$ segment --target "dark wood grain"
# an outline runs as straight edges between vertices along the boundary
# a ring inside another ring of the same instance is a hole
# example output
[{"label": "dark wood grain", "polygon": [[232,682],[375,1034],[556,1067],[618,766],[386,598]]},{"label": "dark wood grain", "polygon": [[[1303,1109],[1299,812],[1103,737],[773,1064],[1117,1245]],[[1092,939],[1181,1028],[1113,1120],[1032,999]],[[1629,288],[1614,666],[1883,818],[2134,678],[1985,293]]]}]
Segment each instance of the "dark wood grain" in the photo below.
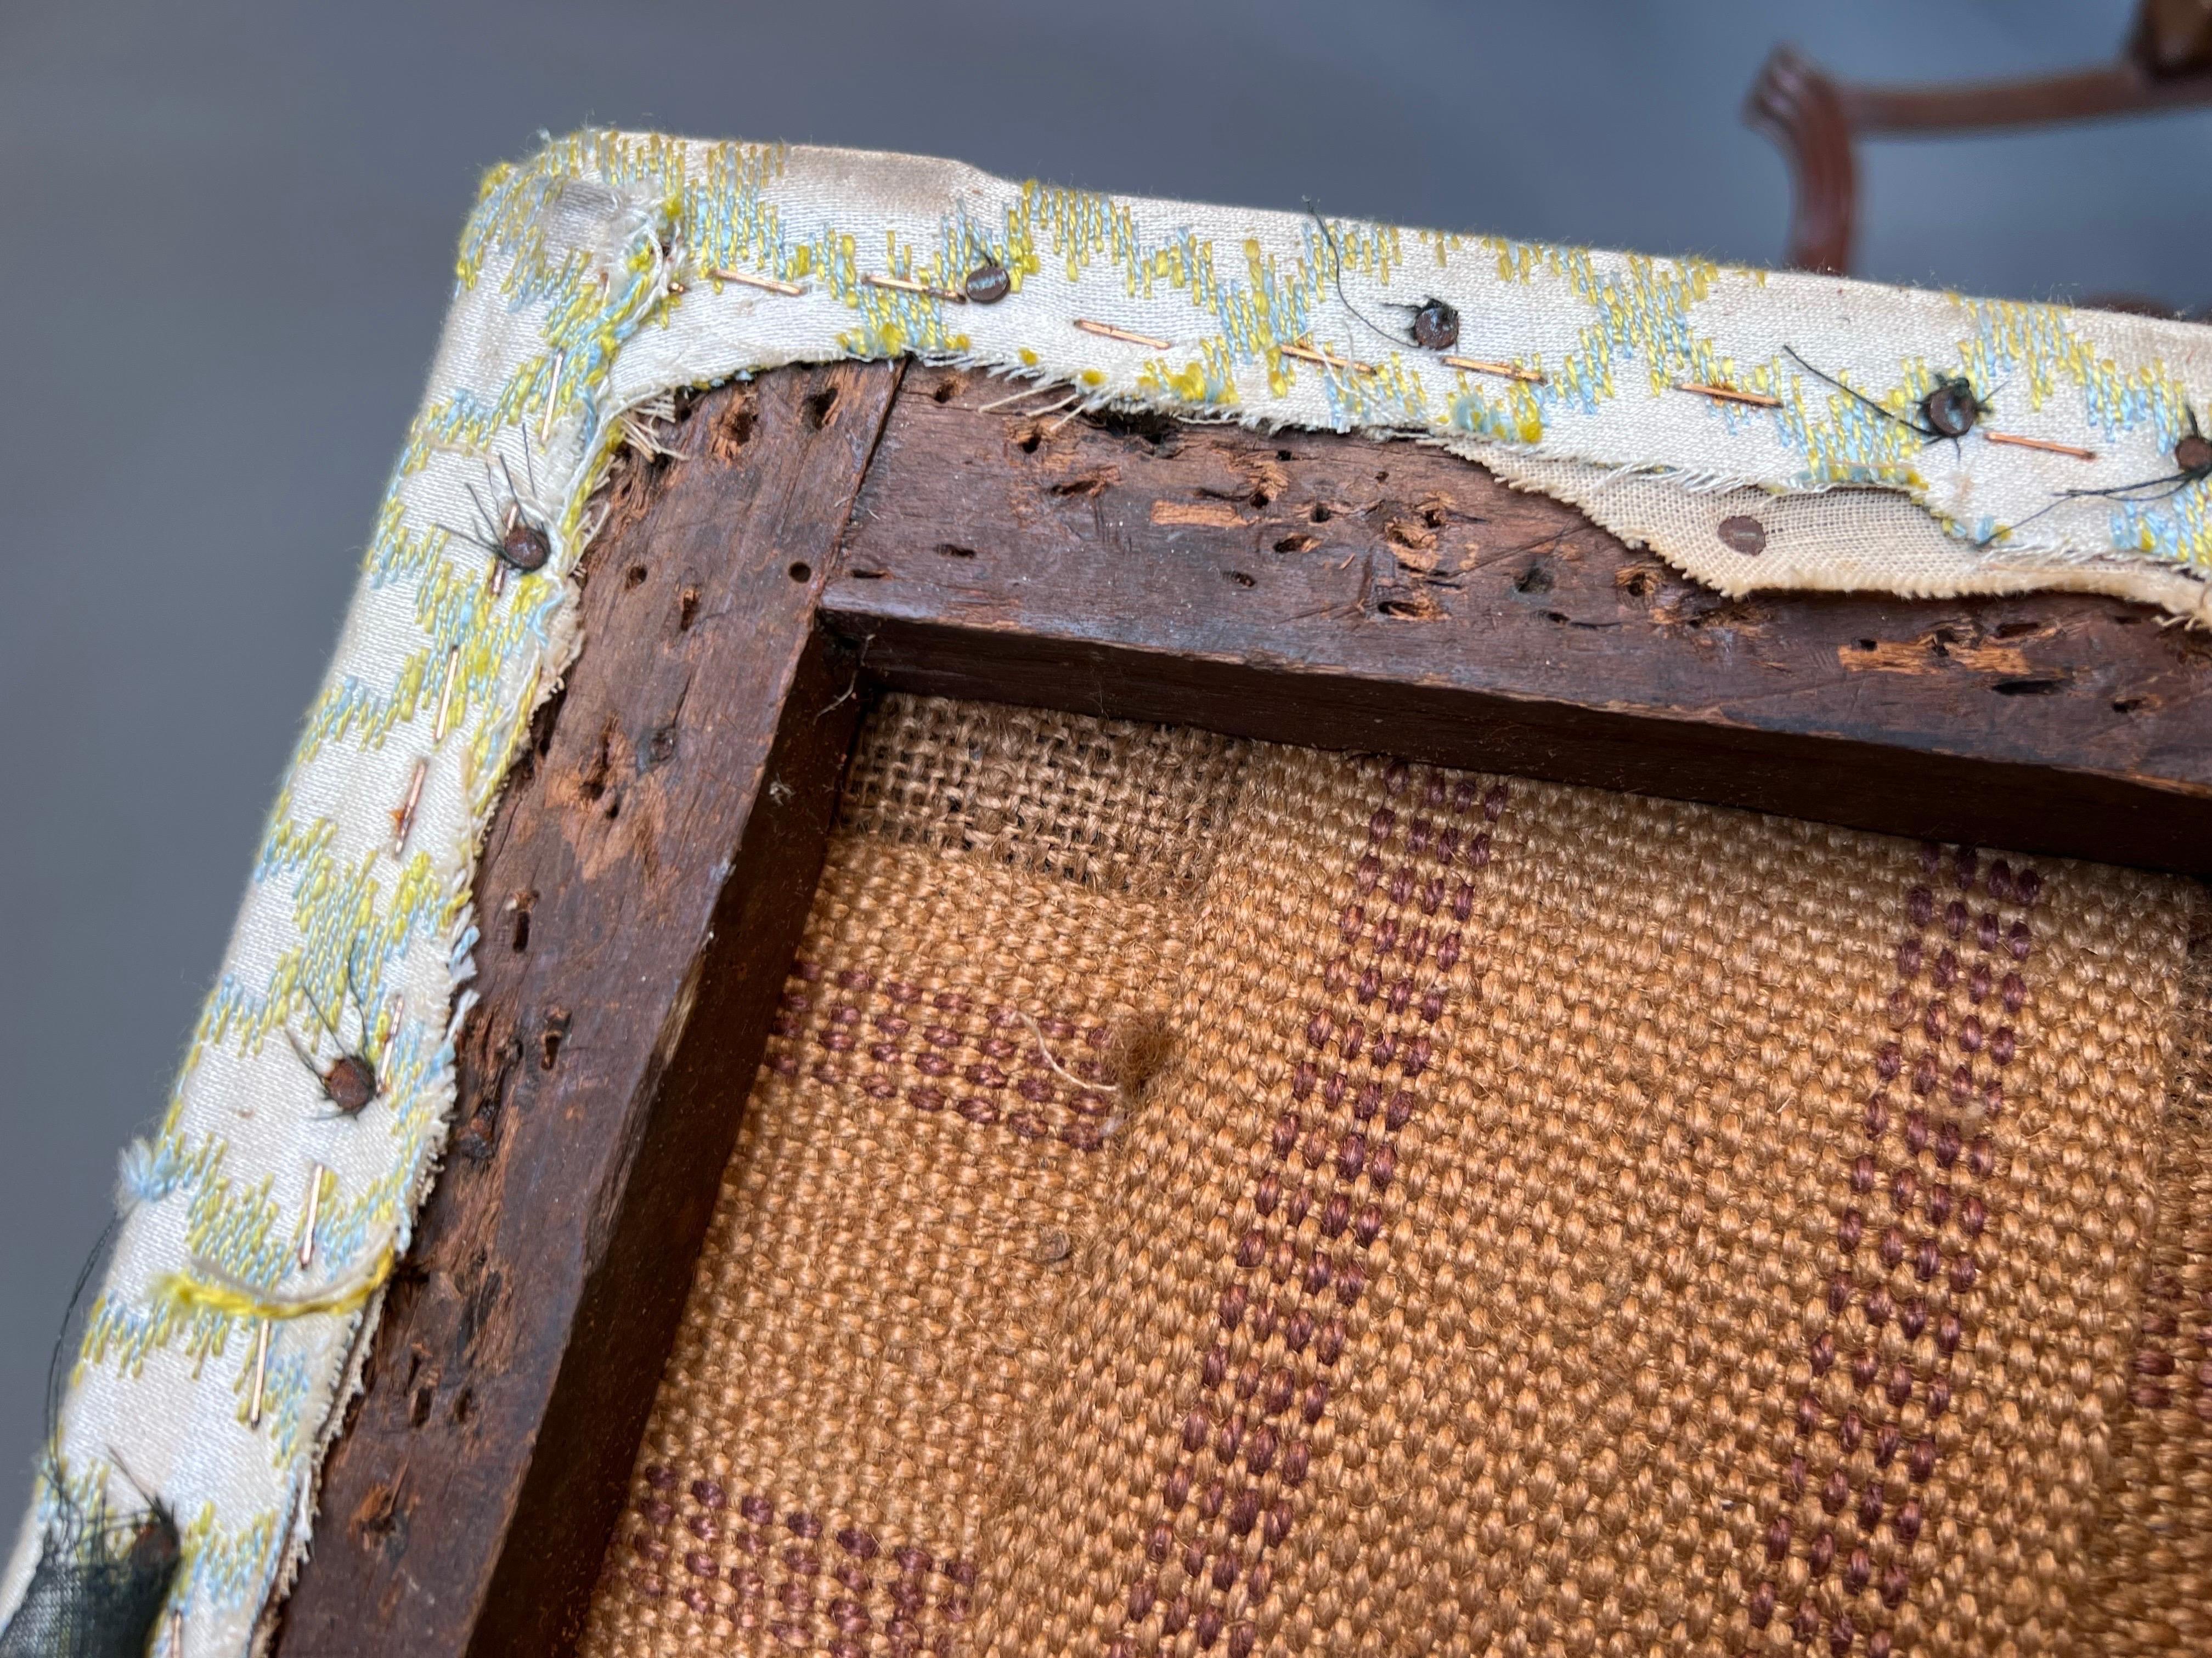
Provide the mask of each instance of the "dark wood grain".
[{"label": "dark wood grain", "polygon": [[314,1552],[286,1610],[279,1644],[285,1654],[548,1654],[574,1642],[613,1523],[738,1124],[731,1102],[752,1070],[817,876],[856,709],[852,667],[811,624],[816,599],[891,398],[895,367],[847,366],[783,371],[709,396],[684,427],[685,457],[648,482],[594,553],[582,604],[586,646],[499,809],[477,883],[481,1003],[465,1031],[453,1147],[384,1313],[366,1394],[326,1468]]},{"label": "dark wood grain", "polygon": [[978,406],[1006,393],[1004,381],[933,370],[908,377],[866,481],[842,564],[823,597],[828,623],[860,645],[868,671],[898,686],[1192,723],[1273,740],[1360,749],[1796,815],[1878,829],[2191,871],[2212,870],[2212,645],[2140,606],[2074,595],[1940,602],[1790,593],[1729,601],[1686,581],[1556,501],[1511,491],[1471,463],[1414,443],[1159,422],[1038,422]]}]

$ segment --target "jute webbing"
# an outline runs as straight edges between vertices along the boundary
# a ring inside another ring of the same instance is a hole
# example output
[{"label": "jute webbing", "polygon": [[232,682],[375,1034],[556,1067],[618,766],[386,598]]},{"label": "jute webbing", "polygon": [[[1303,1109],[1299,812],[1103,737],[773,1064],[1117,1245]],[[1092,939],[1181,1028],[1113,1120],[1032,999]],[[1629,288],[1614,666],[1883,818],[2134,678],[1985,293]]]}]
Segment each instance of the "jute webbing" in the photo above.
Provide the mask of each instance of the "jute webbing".
[{"label": "jute webbing", "polygon": [[2089,1588],[2079,1601],[2077,1650],[2122,1655],[2212,1650],[2212,935],[2201,915],[2191,944],[2182,1027],[2182,1066],[2166,1122],[2154,1227],[2122,1400],[2116,1402],[2103,1508],[2088,1539]]},{"label": "jute webbing", "polygon": [[1105,1166],[1123,1142],[1107,1062],[1115,1030],[1159,1005],[1180,978],[1215,821],[1234,806],[1244,750],[1217,738],[1009,710],[898,700],[870,725],[848,778],[844,815],[731,1168],[586,1647],[595,1653],[817,1648],[917,1650],[966,1625],[981,1558],[987,1500],[1048,1374],[1059,1303],[1080,1284],[1079,1261],[1108,1224],[1097,1212]]},{"label": "jute webbing", "polygon": [[[1786,820],[1035,714],[897,699],[863,738],[841,829],[594,1607],[586,1651],[1078,1654],[2156,1651],[2203,1638],[2212,1274],[2191,886],[2130,872],[1923,847]],[[1173,1038],[1164,1067],[1138,1089],[1116,1082],[1116,1032],[1155,1010]]]}]

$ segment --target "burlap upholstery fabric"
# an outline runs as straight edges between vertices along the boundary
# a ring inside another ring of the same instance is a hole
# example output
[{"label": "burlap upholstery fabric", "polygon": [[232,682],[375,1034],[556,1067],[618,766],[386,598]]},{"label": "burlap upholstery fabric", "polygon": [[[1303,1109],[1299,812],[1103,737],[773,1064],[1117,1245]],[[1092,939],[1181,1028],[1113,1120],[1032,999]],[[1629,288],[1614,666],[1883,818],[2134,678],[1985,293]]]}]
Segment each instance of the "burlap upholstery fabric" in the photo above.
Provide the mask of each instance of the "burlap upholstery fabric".
[{"label": "burlap upholstery fabric", "polygon": [[2089,1540],[2090,1590],[2079,1602],[2082,1649],[2114,1653],[2212,1651],[2212,938],[2201,914],[2191,945],[2183,1022],[2184,1065],[2167,1117],[2157,1197],[2158,1208],[2123,1400],[2116,1407],[2104,1513]]},{"label": "burlap upholstery fabric", "polygon": [[[839,832],[583,1642],[587,1654],[769,1653],[2151,1652],[2201,1642],[2212,1509],[2212,1246],[2196,889],[2144,873],[1929,847],[1787,820],[1051,715],[895,698],[864,736]],[[1112,1092],[1115,1029],[1153,1009],[1165,1014],[1173,1053],[1141,1090]]]}]

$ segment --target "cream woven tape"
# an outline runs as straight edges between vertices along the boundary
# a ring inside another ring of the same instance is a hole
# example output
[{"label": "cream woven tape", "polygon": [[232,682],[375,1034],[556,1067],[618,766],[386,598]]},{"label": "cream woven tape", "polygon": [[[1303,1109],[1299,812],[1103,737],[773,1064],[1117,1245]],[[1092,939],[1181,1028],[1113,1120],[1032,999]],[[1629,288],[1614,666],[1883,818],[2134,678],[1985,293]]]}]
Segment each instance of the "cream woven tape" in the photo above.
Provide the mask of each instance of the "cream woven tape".
[{"label": "cream woven tape", "polygon": [[[70,1384],[57,1455],[0,1588],[13,1606],[64,1502],[135,1507],[134,1482],[174,1511],[185,1552],[154,1649],[205,1658],[246,1650],[307,1546],[318,1463],[364,1356],[389,1260],[404,1248],[453,1101],[453,1032],[469,1008],[474,857],[515,742],[573,650],[570,571],[590,533],[589,499],[631,410],[671,390],[793,361],[920,353],[1030,375],[1081,403],[1142,402],[1190,416],[1431,437],[1566,500],[1715,584],[1952,592],[2085,587],[2202,615],[2212,555],[2191,400],[2212,385],[2212,332],[2184,325],[1426,232],[1061,191],[917,158],[592,133],[491,173],[464,240],[447,330],[382,508],[336,657],[279,793],[219,978],[158,1131],[124,1156],[119,1240]],[[1769,556],[1753,562],[1717,544],[1717,520],[1748,506],[1771,515]],[[1963,392],[1976,418],[1955,440],[1921,429],[1956,422]]]}]

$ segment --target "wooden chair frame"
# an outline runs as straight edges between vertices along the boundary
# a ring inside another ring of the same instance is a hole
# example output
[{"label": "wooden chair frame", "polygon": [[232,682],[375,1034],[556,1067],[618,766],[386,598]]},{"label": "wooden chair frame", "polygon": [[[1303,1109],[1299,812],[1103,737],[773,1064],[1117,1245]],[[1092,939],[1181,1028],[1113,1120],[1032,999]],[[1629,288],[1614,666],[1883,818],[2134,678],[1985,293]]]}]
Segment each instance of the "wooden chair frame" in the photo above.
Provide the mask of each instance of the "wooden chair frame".
[{"label": "wooden chair frame", "polygon": [[[1791,269],[1842,275],[1850,270],[1857,237],[1857,141],[1860,137],[1923,137],[2005,131],[2165,112],[2212,104],[2212,17],[2202,0],[2142,0],[2128,43],[2117,61],[2081,70],[2024,78],[1940,85],[1869,86],[1838,81],[1790,46],[1778,47],[1764,64],[1746,100],[1745,119],[1778,145],[1790,169],[1792,205],[1784,263]],[[2154,302],[2125,298],[2116,308],[2161,310]]]},{"label": "wooden chair frame", "polygon": [[822,863],[857,721],[877,687],[1045,705],[1776,811],[1891,832],[2202,872],[2212,867],[2212,643],[2142,609],[2099,598],[2045,595],[1940,602],[1844,596],[1717,597],[1547,497],[1512,492],[1477,466],[1421,444],[1133,417],[1027,418],[1002,381],[950,369],[855,363],[781,370],[697,398],[665,457],[635,464],[611,487],[613,518],[585,560],[582,653],[538,721],[487,839],[477,882],[481,1004],[467,1024],[447,1163],[385,1307],[370,1368],[326,1467],[315,1543],[276,1633],[286,1654],[549,1654],[574,1646],[616,1521],[737,1128],[729,1083],[755,1069]]}]

